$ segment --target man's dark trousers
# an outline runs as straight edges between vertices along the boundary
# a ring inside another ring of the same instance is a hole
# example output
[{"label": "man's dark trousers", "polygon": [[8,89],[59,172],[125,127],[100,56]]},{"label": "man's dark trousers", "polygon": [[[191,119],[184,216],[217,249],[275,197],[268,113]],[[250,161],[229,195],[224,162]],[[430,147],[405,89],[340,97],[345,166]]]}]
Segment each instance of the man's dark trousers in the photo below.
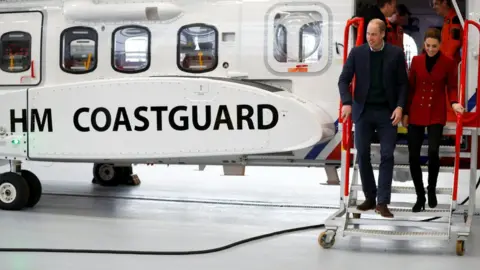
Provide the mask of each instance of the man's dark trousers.
[{"label": "man's dark trousers", "polygon": [[[392,113],[388,107],[373,107],[366,105],[361,115],[355,123],[355,146],[357,150],[357,158],[363,189],[366,199],[376,200],[377,204],[389,204],[391,197],[391,187],[393,175],[394,159],[394,152],[396,144],[397,126],[393,126],[391,117]],[[376,129],[380,142],[381,152],[381,163],[379,168],[378,191],[376,185],[371,163],[371,141]]]}]

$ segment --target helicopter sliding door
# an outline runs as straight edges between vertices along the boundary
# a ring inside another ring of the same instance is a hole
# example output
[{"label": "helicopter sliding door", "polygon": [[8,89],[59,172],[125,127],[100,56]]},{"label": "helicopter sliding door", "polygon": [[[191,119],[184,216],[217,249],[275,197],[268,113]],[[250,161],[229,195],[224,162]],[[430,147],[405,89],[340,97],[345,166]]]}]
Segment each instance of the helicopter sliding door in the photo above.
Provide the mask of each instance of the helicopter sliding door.
[{"label": "helicopter sliding door", "polygon": [[0,86],[34,86],[39,84],[41,80],[40,73],[41,62],[43,15],[40,11],[24,11],[20,12],[0,12],[0,46],[1,50],[0,67]]},{"label": "helicopter sliding door", "polygon": [[[478,84],[478,74],[479,48],[480,44],[479,39],[479,32],[477,28],[470,24],[469,28],[468,45],[467,66],[466,96],[466,107],[469,112],[474,112],[478,111],[477,96],[480,93],[477,93],[479,87]],[[465,19],[472,20],[478,22],[480,21],[480,15],[477,11],[479,10],[480,6],[480,1],[476,0],[467,0],[466,15]]]}]

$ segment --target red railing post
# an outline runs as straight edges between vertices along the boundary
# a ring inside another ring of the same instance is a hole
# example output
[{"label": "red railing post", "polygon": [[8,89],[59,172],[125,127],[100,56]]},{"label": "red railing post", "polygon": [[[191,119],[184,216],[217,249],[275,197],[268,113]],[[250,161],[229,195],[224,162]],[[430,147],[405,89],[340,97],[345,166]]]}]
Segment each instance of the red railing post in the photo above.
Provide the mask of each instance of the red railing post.
[{"label": "red railing post", "polygon": [[[344,195],[349,197],[349,174],[350,170],[351,154],[350,150],[352,145],[351,137],[352,133],[352,124],[351,115],[344,122],[342,118],[343,125],[342,134],[342,150],[346,150],[345,168],[345,172]],[[348,56],[348,49],[350,28],[353,23],[358,23],[357,33],[356,46],[363,44],[364,23],[364,19],[359,17],[355,17],[347,21],[347,23],[344,32],[344,41],[343,64],[345,64]],[[350,91],[353,97],[355,86],[355,78],[354,76],[350,87]],[[340,102],[340,109],[339,118],[341,118],[342,105]]]},{"label": "red railing post", "polygon": [[[474,25],[480,33],[480,24],[472,20],[465,20],[463,39],[462,46],[462,54],[460,76],[460,88],[459,103],[464,106],[465,97],[467,65],[468,47],[469,25]],[[460,159],[460,146],[463,130],[463,117],[461,114],[457,114],[456,125],[456,134],[455,153],[454,174],[454,178],[452,200],[457,201],[458,192],[458,188]],[[475,121],[475,127],[477,127],[478,121],[479,110],[474,113]],[[477,76],[477,87],[480,86],[480,76]],[[477,104],[480,104],[480,98],[477,93]],[[480,72],[480,61],[478,67],[479,67],[478,71]],[[471,137],[473,139],[479,139]]]}]

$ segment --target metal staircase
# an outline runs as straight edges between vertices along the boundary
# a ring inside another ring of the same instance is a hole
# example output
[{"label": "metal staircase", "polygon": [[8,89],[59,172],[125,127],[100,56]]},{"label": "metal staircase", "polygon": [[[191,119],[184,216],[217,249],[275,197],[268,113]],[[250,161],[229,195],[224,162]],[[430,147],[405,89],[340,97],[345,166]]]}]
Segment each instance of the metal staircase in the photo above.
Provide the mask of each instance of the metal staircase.
[{"label": "metal staircase", "polygon": [[[392,183],[392,202],[388,207],[395,217],[389,220],[378,215],[373,211],[360,211],[356,209],[357,205],[363,202],[363,198],[359,200],[359,193],[363,195],[362,186],[359,180],[359,171],[356,162],[356,150],[353,146],[353,140],[354,132],[351,118],[338,127],[342,129],[342,167],[340,191],[340,209],[329,217],[325,224],[326,230],[319,235],[319,244],[325,248],[332,248],[338,230],[342,236],[351,236],[370,237],[397,240],[419,240],[424,239],[449,240],[456,236],[457,240],[456,251],[459,256],[463,255],[465,250],[464,243],[470,233],[470,229],[475,207],[478,137],[479,116],[477,112],[457,116],[456,123],[448,123],[444,130],[443,135],[448,138],[455,138],[453,146],[452,141],[443,143],[440,148],[441,167],[440,173],[453,173],[453,179],[451,187],[437,187],[438,206],[432,210],[426,206],[425,211],[415,213],[411,210],[415,202],[415,190],[413,186],[403,186]],[[465,24],[461,73],[459,102],[464,105],[465,95],[466,67],[468,28],[470,23],[480,30],[480,24],[473,21],[467,20]],[[457,203],[459,168],[470,170],[469,185],[469,202],[467,207]],[[406,172],[409,176],[408,153],[407,144],[398,142],[394,153],[395,161],[394,172]],[[353,18],[347,22],[345,33],[344,62],[347,57],[350,25],[358,24],[357,46],[363,43],[361,33],[364,26],[363,18]],[[371,149],[373,170],[378,169],[380,162],[380,145],[372,142]],[[395,202],[395,197],[400,194],[404,196],[409,194],[413,195],[410,202]],[[454,212],[464,210],[463,220],[454,219]],[[427,156],[428,145],[424,143],[421,156]],[[480,96],[477,94],[477,104],[480,104]],[[422,166],[422,171],[427,171],[427,166]],[[355,78],[350,89],[354,90]],[[351,169],[353,178],[350,184],[350,177]]]}]

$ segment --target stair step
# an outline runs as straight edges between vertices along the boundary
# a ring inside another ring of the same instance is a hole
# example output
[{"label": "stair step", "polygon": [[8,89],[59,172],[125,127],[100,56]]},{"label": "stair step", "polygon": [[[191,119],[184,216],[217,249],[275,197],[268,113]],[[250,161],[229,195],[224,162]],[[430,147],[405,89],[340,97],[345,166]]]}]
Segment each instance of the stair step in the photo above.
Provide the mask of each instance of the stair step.
[{"label": "stair step", "polygon": [[[456,135],[456,123],[454,122],[447,122],[447,123],[443,130],[443,135],[446,136]],[[474,127],[463,127],[462,134],[463,135],[472,135],[472,134],[475,129]],[[402,131],[401,133],[406,133],[406,132],[405,128],[401,127]],[[343,124],[339,125],[339,130],[342,130],[343,128]],[[352,126],[352,130],[354,133],[355,129],[355,124],[353,124]]]},{"label": "stair step", "polygon": [[[442,157],[455,157],[455,146],[449,146],[445,145],[447,146],[441,146],[439,150],[439,156]],[[403,144],[397,144],[396,147],[395,151],[408,151],[408,146]],[[421,156],[427,156],[428,154],[428,145],[422,145],[421,154]],[[463,158],[469,158],[471,157],[471,153],[469,152],[460,152],[460,157]],[[372,148],[376,148],[380,149],[380,145],[378,144],[372,144]],[[354,148],[353,147],[350,151],[352,154],[356,154],[356,149]]]},{"label": "stair step", "polygon": [[[392,186],[391,192],[393,193],[408,194],[417,194],[415,193],[415,189],[414,187],[404,186]],[[452,195],[453,189],[451,188],[437,188],[436,190],[436,194],[439,195]],[[362,187],[363,186],[359,184],[357,185],[353,185],[351,186],[351,190],[362,192],[363,191]]]},{"label": "stair step", "polygon": [[[410,165],[408,164],[395,164],[394,166],[394,170],[410,170]],[[452,172],[454,171],[454,167],[452,166],[440,166],[439,172]],[[422,165],[421,167],[422,171],[428,172],[428,166],[426,165]],[[372,168],[374,169],[378,169],[380,165],[378,164],[373,164],[372,162]],[[358,163],[356,166],[358,167]]]},{"label": "stair step", "polygon": [[[440,157],[455,157],[455,146],[447,145],[440,145],[439,152]],[[428,145],[422,145],[421,150],[421,155],[423,156],[427,156],[428,154]],[[408,145],[404,144],[396,144],[396,149],[408,151]],[[460,152],[460,157],[463,158],[467,158],[471,157],[471,153],[469,152]],[[380,149],[380,144],[376,143],[374,143],[373,145],[372,143],[372,148],[375,147],[379,149]]]},{"label": "stair step", "polygon": [[447,232],[430,232],[432,231],[424,232],[417,232],[409,231],[411,232],[390,231],[384,230],[362,229],[358,229],[348,228],[343,231],[344,236],[358,236],[377,237],[385,239],[385,238],[393,240],[409,240],[413,238],[416,239],[433,239],[448,240],[449,236]]},{"label": "stair step", "polygon": [[[394,170],[410,170],[410,165],[408,164],[395,164],[394,166]],[[453,174],[454,168],[453,166],[440,166],[439,171],[440,172],[452,172]],[[379,169],[380,164],[376,163],[372,163],[372,168],[375,169]],[[421,167],[422,171],[427,172],[428,172],[428,166],[426,165],[422,165]],[[355,166],[356,169],[358,169],[358,163],[356,163]]]},{"label": "stair step", "polygon": [[[423,212],[415,212],[417,213],[412,212],[411,208],[414,204],[406,203],[406,205],[411,205],[411,207],[401,207],[389,206],[390,212],[396,217],[450,217],[451,213],[450,209],[446,209],[441,207],[442,206],[437,206],[437,208],[433,209],[428,208],[428,204]],[[374,210],[364,211],[358,210],[355,206],[351,206],[347,208],[347,213],[351,213],[371,215],[379,215]]]},{"label": "stair step", "polygon": [[440,221],[425,221],[425,219],[415,220],[408,219],[408,220],[391,219],[377,218],[364,218],[366,217],[356,218],[350,217],[348,220],[347,225],[352,226],[352,225],[369,226],[376,226],[374,227],[383,226],[408,227],[423,227],[443,229],[448,230],[450,225],[448,220]]}]

